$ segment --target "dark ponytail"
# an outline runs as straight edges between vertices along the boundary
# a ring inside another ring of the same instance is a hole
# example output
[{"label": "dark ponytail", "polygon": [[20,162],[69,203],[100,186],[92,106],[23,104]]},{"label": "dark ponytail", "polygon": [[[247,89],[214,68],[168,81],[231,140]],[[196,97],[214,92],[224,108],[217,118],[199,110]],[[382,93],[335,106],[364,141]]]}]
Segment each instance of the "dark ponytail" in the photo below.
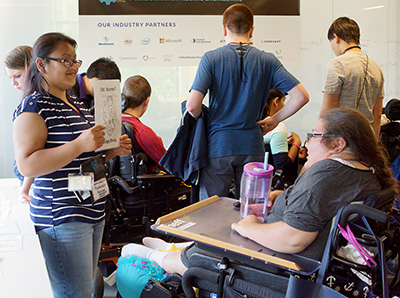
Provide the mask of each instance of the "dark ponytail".
[{"label": "dark ponytail", "polygon": [[[64,42],[72,45],[76,50],[77,44],[75,40],[61,33],[54,32],[52,33],[47,33],[39,37],[36,41],[32,49],[32,59],[25,78],[24,97],[32,93],[43,89],[43,83],[48,84],[43,76],[41,71],[37,68],[36,63],[37,58],[43,58],[49,56],[56,48],[60,42]],[[44,64],[48,63],[45,59]]]},{"label": "dark ponytail", "polygon": [[262,116],[262,119],[264,119],[269,116],[270,116],[270,106],[273,100],[277,97],[280,99],[281,99],[285,96],[282,92],[275,88],[272,88],[269,92],[269,94],[265,105],[264,108]]}]

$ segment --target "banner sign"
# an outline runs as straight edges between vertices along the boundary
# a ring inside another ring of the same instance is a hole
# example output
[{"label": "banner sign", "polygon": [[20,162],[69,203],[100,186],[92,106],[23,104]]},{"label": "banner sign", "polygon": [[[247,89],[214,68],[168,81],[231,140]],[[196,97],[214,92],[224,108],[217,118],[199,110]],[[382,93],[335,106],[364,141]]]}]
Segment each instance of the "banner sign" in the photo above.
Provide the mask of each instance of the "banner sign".
[{"label": "banner sign", "polygon": [[[216,15],[172,15],[167,14],[159,15],[151,14],[147,15],[139,14],[125,15],[113,13],[117,5],[127,3],[126,12],[130,6],[135,6],[138,1],[116,2],[108,5],[100,0],[80,0],[79,33],[79,58],[86,62],[84,67],[88,67],[91,62],[101,57],[108,57],[115,61],[119,67],[156,66],[197,66],[202,56],[205,52],[216,48],[225,45],[222,27],[222,12],[230,5],[224,1],[223,11]],[[255,28],[252,40],[253,45],[259,49],[274,53],[284,64],[300,64],[300,16],[279,16],[255,15]],[[82,12],[95,11],[97,6],[101,7],[103,15],[88,14],[82,16]],[[259,0],[249,0],[253,5],[281,1]],[[85,6],[89,4],[94,6],[93,10]],[[176,1],[167,1],[171,5]],[[289,1],[299,4],[299,0],[295,1]],[[150,4],[152,0],[144,2]]]},{"label": "banner sign", "polygon": [[79,15],[222,15],[226,8],[231,5],[237,3],[243,3],[250,7],[255,15],[300,15],[300,5],[299,0],[285,0],[281,1],[273,0],[212,0],[79,0]]}]

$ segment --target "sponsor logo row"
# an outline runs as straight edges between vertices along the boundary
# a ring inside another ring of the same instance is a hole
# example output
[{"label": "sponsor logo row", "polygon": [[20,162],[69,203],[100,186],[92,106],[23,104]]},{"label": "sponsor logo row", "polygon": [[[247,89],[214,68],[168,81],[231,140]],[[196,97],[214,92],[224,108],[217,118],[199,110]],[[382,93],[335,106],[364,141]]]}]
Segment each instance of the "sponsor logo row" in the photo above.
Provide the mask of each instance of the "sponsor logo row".
[{"label": "sponsor logo row", "polygon": [[[170,38],[164,38],[162,37],[155,41],[155,42],[161,44],[177,44],[184,43],[184,40],[181,38],[176,39]],[[117,44],[107,36],[104,36],[102,42],[99,42],[98,45],[105,46],[113,46]],[[189,41],[193,44],[210,44],[213,43],[209,40],[202,38],[193,38]],[[149,38],[144,38],[139,41],[140,43],[141,44],[145,46],[154,43],[154,41]],[[277,44],[282,42],[282,40],[261,40],[261,43]],[[128,37],[123,40],[124,45],[133,45],[134,41],[132,38]],[[225,43],[225,39],[220,39],[219,44]],[[137,41],[135,39],[135,43],[137,43]],[[185,42],[187,42],[186,39]]]},{"label": "sponsor logo row", "polygon": [[110,59],[116,61],[114,60],[125,61],[139,61],[141,60],[145,62],[155,60],[159,61],[163,61],[164,63],[168,63],[173,61],[174,60],[200,60],[202,56],[192,55],[186,55],[176,56],[169,54],[164,54],[166,55],[154,56],[144,55],[140,57],[141,56],[126,56],[112,57],[114,56],[107,57]]}]

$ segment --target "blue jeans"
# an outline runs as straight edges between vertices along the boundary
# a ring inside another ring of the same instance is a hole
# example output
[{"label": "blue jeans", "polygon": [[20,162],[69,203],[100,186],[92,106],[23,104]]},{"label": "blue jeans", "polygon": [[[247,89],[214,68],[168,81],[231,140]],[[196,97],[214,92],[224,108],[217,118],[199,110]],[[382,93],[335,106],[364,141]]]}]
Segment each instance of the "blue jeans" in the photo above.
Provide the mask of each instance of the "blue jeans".
[{"label": "blue jeans", "polygon": [[240,188],[241,178],[243,171],[243,167],[246,163],[253,162],[263,162],[265,156],[261,155],[240,155],[238,156],[229,156],[209,159],[209,165],[201,170],[200,179],[200,200],[203,200],[214,195],[217,195],[221,197],[228,197],[231,184],[234,180],[235,190],[235,195],[238,199],[240,196]]},{"label": "blue jeans", "polygon": [[64,223],[59,225],[41,230],[38,233],[51,283],[53,292],[55,298],[90,298],[92,294],[94,271],[97,265],[101,244],[104,226],[104,221],[94,224],[79,222]]}]

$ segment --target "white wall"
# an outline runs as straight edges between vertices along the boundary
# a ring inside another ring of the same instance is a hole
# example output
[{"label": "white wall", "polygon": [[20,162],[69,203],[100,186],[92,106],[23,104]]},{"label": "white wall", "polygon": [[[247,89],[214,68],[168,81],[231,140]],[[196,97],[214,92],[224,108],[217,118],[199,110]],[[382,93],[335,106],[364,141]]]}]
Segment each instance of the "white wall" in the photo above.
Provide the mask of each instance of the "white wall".
[{"label": "white wall", "polygon": [[[302,83],[310,94],[310,103],[295,115],[285,121],[289,131],[296,131],[304,141],[305,133],[310,131],[316,121],[321,104],[323,79],[326,63],[334,56],[326,36],[327,30],[333,20],[340,16],[347,16],[356,20],[361,28],[361,47],[384,69],[386,96],[383,103],[394,97],[400,98],[400,73],[399,69],[400,59],[400,16],[400,4],[398,0],[301,0],[301,34],[299,47],[301,51],[301,64],[287,67]],[[76,39],[79,45],[78,26],[78,0],[0,0],[0,56],[2,60],[11,49],[18,45],[25,44],[32,45],[38,36],[48,31],[60,31]],[[152,86],[153,90],[149,108],[142,120],[156,131],[163,139],[166,146],[170,144],[175,135],[180,120],[180,102],[186,99],[196,71],[196,67],[143,67],[139,68],[121,68],[122,82],[131,75],[140,74],[146,77]],[[12,140],[12,112],[21,99],[21,94],[12,87],[4,71],[0,70],[0,178],[13,177],[12,166],[14,158]],[[262,30],[275,30],[272,28],[259,28],[256,23],[255,35]],[[85,71],[91,61],[85,61],[81,71]]]}]

